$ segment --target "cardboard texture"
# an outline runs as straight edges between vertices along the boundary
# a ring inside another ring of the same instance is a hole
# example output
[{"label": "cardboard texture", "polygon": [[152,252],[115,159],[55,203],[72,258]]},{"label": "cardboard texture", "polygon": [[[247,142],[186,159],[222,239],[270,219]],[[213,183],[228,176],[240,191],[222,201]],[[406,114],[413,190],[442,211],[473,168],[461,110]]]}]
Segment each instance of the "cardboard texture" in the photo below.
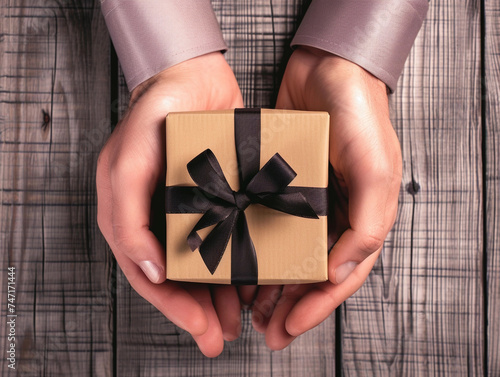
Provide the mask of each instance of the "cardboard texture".
[{"label": "cardboard texture", "polygon": [[[259,284],[287,284],[319,282],[327,280],[327,216],[322,216],[318,219],[309,219],[290,215],[259,205],[251,205],[245,211],[249,230],[257,255]],[[261,168],[277,151],[298,174],[289,186],[299,186],[327,188],[328,179],[329,114],[325,112],[310,112],[261,109],[261,147],[260,164]],[[208,148],[213,151],[231,188],[236,191],[240,188],[234,136],[234,110],[205,112],[171,113],[166,118],[166,186],[196,186],[189,174],[186,165],[196,156]],[[193,253],[187,244],[186,237],[202,215],[190,213],[166,213],[166,271],[168,279],[181,281],[231,284],[231,256],[233,252],[230,241],[213,276],[205,265],[197,249]],[[212,228],[198,232],[203,239]]]}]

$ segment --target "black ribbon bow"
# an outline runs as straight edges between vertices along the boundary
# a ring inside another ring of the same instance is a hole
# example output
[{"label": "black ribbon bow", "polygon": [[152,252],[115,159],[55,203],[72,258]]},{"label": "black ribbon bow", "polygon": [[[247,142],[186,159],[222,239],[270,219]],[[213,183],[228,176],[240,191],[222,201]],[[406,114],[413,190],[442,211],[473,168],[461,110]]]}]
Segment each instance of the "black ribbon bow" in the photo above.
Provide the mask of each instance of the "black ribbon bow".
[{"label": "black ribbon bow", "polygon": [[[231,284],[258,284],[258,272],[256,252],[249,231],[244,211],[250,204],[260,204],[285,213],[306,218],[317,218],[327,214],[327,189],[312,187],[289,187],[290,182],[297,176],[294,171],[277,152],[260,170],[261,121],[259,109],[235,109],[234,118],[235,144],[238,166],[240,189],[236,192],[231,189],[213,152],[209,148],[198,155],[187,164],[189,174],[198,187],[174,186],[167,186],[165,193],[166,213],[203,213],[203,215],[188,235],[187,240],[192,251],[199,249],[205,264],[211,273],[215,272],[224,253],[230,238],[232,245],[231,270]],[[216,225],[203,241],[198,234],[199,230]]]},{"label": "black ribbon bow", "polygon": [[[215,197],[223,200],[211,205],[188,235],[188,244],[193,251],[199,248],[200,253],[209,271],[214,273],[224,253],[231,235],[233,239],[232,243],[238,246],[236,251],[239,257],[257,269],[257,260],[254,246],[250,237],[244,210],[251,204],[260,204],[288,214],[308,218],[319,218],[303,194],[299,192],[286,193],[282,192],[296,176],[295,172],[277,152],[250,181],[247,185],[236,192],[231,189],[213,152],[208,148],[188,163],[187,168],[190,175],[193,180],[207,197]],[[217,224],[203,242],[197,231]]]}]

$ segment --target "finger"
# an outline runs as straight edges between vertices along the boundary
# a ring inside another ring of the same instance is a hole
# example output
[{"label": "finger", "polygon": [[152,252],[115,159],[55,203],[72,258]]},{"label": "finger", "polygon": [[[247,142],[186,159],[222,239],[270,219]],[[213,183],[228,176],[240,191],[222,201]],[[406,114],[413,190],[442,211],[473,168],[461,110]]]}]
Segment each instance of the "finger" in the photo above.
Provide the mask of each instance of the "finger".
[{"label": "finger", "polygon": [[244,307],[244,308],[248,308],[252,303],[256,295],[258,286],[254,285],[242,285],[237,287],[238,292],[240,299],[241,302]]},{"label": "finger", "polygon": [[273,313],[275,307],[280,297],[283,286],[273,285],[267,285],[265,286],[260,286],[256,297],[251,307],[252,313],[252,324],[255,330],[261,333],[265,333],[270,319]]},{"label": "finger", "polygon": [[335,285],[328,281],[320,284],[316,285],[299,300],[290,311],[286,321],[285,327],[287,332],[291,336],[298,336],[313,328],[322,322],[343,302],[357,291],[365,281],[380,253],[380,249],[371,255],[358,265],[351,275],[341,284]]},{"label": "finger", "polygon": [[[345,175],[349,194],[349,220],[350,228],[344,232],[333,248],[329,256],[329,278],[332,283],[339,284],[345,280],[356,266],[371,254],[380,249],[396,218],[398,197],[400,181],[399,169],[388,166],[381,168],[374,167],[373,164],[363,161]],[[390,161],[387,165],[391,165]]]},{"label": "finger", "polygon": [[153,305],[171,321],[194,336],[204,334],[207,330],[209,323],[205,310],[202,307],[194,298],[177,283],[169,281],[161,284],[154,284],[150,282],[135,263],[122,254],[115,254],[116,259],[127,279],[131,285],[142,297]]},{"label": "finger", "polygon": [[284,286],[281,296],[277,303],[270,320],[265,335],[266,343],[271,350],[280,350],[288,346],[296,337],[291,335],[287,332],[285,325],[287,316],[294,306],[311,286],[305,284],[303,285],[288,285]]},{"label": "finger", "polygon": [[151,200],[156,184],[156,179],[152,178],[152,174],[146,169],[139,169],[131,158],[120,158],[111,171],[112,205],[112,224],[113,242],[115,246],[113,250],[115,254],[122,253],[139,266],[150,281],[157,284],[165,281],[165,253],[163,247],[155,236],[150,230],[150,212]]},{"label": "finger", "polygon": [[152,284],[146,277],[139,267],[123,253],[115,252],[118,249],[114,243],[111,216],[112,211],[111,190],[108,172],[109,165],[106,152],[100,154],[96,180],[98,197],[98,214],[99,226],[114,253],[116,259],[123,272],[133,288],[144,298],[153,305],[169,319],[178,326],[192,334],[202,334],[207,330],[208,322],[205,312],[201,306],[184,290],[177,284],[173,282],[166,282],[160,285]]},{"label": "finger", "polygon": [[193,334],[193,338],[196,342],[201,352],[208,357],[216,357],[222,352],[224,345],[222,330],[216,311],[215,311],[210,293],[206,285],[194,284],[190,284],[189,291],[193,297],[202,307],[208,320],[208,326],[207,331],[200,335]]},{"label": "finger", "polygon": [[222,329],[224,340],[228,341],[232,341],[238,338],[241,333],[241,308],[240,301],[236,287],[227,285],[218,285],[213,287],[213,300],[215,309]]}]

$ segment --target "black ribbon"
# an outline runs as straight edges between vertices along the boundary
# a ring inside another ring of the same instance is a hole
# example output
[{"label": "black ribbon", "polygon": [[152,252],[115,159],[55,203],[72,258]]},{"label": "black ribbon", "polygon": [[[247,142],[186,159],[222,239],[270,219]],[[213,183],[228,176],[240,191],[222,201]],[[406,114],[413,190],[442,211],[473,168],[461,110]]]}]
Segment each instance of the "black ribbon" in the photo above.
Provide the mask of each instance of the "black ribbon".
[{"label": "black ribbon", "polygon": [[[327,207],[327,188],[289,187],[290,182],[296,177],[296,173],[277,152],[260,170],[260,109],[236,109],[234,118],[235,140],[239,171],[240,190],[236,192],[231,189],[213,152],[208,149],[201,153],[188,163],[187,168],[191,177],[198,187],[184,187],[174,186],[166,187],[166,213],[203,213],[203,215],[188,235],[187,240],[192,251],[198,249],[207,267],[212,274],[216,271],[230,238],[232,239],[231,284],[257,284],[258,276],[257,258],[254,245],[250,236],[244,211],[251,204],[260,204],[285,213],[306,218],[318,218],[318,215],[326,215]],[[198,234],[199,230],[216,225],[203,241]]]}]

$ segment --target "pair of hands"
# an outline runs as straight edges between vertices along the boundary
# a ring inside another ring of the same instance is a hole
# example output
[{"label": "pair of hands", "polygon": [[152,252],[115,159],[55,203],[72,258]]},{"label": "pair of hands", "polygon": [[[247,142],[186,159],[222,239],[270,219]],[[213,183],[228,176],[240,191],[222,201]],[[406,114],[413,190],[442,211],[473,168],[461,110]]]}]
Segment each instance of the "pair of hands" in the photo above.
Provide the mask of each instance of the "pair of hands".
[{"label": "pair of hands", "polygon": [[319,324],[363,284],[377,259],[385,238],[395,221],[401,176],[401,156],[399,143],[389,119],[388,100],[385,84],[351,62],[325,52],[311,48],[301,47],[292,54],[283,78],[276,107],[301,110],[321,110],[330,112],[330,162],[334,168],[335,178],[331,185],[336,197],[330,210],[329,225],[330,242],[336,242],[329,256],[329,281],[317,284],[251,287],[215,286],[165,281],[165,250],[151,230],[151,200],[157,190],[164,187],[165,151],[164,115],[172,111],[217,110],[244,107],[240,90],[234,75],[221,53],[211,53],[183,62],[164,71],[132,91],[129,109],[112,134],[101,152],[97,166],[98,223],[122,270],[134,289],[173,322],[190,333],[205,356],[215,357],[222,352],[224,340],[235,340],[241,332],[241,306],[252,308],[252,320],[255,330],[265,333],[267,345],[274,350],[285,348],[296,337]]}]

